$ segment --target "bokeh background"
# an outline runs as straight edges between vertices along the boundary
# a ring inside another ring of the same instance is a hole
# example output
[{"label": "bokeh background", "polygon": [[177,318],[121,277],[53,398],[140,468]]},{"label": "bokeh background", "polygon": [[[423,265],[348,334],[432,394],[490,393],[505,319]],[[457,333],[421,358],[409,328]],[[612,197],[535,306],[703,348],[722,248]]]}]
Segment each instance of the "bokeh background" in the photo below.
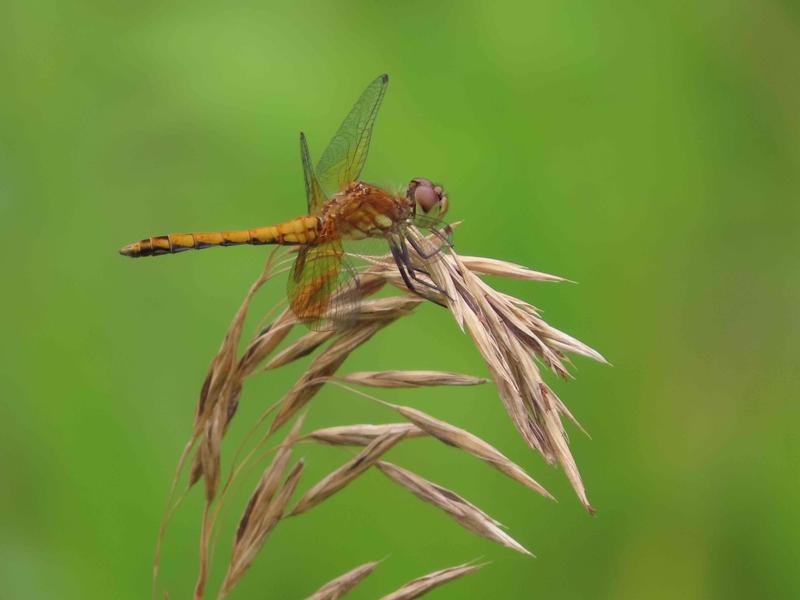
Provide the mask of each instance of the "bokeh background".
[{"label": "bokeh background", "polygon": [[[594,438],[590,440],[571,427],[572,446],[597,513],[592,519],[581,509],[562,472],[550,468],[517,437],[492,387],[381,393],[467,428],[498,446],[559,496],[553,505],[483,465],[432,441],[412,441],[392,451],[391,459],[458,491],[510,527],[510,533],[539,556],[532,560],[476,537],[373,472],[310,513],[278,528],[233,598],[301,598],[357,563],[388,557],[352,598],[374,598],[423,573],[481,556],[493,564],[432,594],[435,598],[792,598],[800,587],[798,517],[798,234],[800,230],[800,11],[790,2],[451,2],[79,2],[6,0],[0,9],[0,245],[2,249],[0,455],[0,578],[3,598],[147,598],[154,541],[175,463],[187,435],[202,378],[241,299],[263,264],[265,250],[241,247],[133,262],[116,255],[118,246],[154,233],[257,226],[297,216],[305,205],[297,138],[303,128],[316,158],[365,84],[383,71],[392,75],[365,173],[366,180],[397,186],[420,174],[444,182],[449,190],[460,252],[514,260],[576,281],[580,285],[495,282],[542,308],[548,320],[604,352],[613,368],[576,358],[574,381],[550,381]],[[389,328],[347,362],[343,371],[425,367],[485,374],[479,355],[443,311],[427,305],[414,317]],[[189,598],[194,576],[201,503],[196,492],[179,511],[164,548],[163,582],[173,598]],[[308,427],[395,419],[373,403],[330,388],[312,403]],[[230,436],[238,441],[260,410],[290,387],[302,364],[251,381]],[[308,446],[308,484],[344,461],[344,454]],[[210,588],[218,585],[241,495],[226,523]],[[277,282],[254,305],[261,314],[284,293]]]}]

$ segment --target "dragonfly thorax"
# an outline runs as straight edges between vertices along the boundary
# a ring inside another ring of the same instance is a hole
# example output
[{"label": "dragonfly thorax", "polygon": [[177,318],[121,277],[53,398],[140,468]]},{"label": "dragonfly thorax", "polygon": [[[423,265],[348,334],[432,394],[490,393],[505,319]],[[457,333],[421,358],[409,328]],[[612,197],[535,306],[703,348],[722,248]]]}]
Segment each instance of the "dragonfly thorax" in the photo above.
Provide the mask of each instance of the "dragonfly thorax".
[{"label": "dragonfly thorax", "polygon": [[322,239],[337,237],[352,239],[361,239],[369,237],[384,237],[404,224],[414,215],[414,202],[401,195],[394,195],[375,185],[357,181],[346,186],[344,190],[325,203],[320,212],[319,219],[322,229]]}]

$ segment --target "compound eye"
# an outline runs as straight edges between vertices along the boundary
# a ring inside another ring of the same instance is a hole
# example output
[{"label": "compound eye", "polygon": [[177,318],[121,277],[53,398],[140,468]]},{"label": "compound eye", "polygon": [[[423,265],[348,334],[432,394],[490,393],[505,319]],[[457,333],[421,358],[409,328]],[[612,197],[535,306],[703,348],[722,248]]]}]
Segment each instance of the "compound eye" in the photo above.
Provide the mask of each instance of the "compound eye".
[{"label": "compound eye", "polygon": [[440,201],[440,195],[436,193],[435,189],[428,183],[430,185],[420,184],[414,190],[414,199],[421,208],[426,213],[430,212]]},{"label": "compound eye", "polygon": [[426,178],[419,177],[417,178],[412,179],[412,184],[414,184],[417,186],[421,186],[434,187],[434,184],[430,180]]}]

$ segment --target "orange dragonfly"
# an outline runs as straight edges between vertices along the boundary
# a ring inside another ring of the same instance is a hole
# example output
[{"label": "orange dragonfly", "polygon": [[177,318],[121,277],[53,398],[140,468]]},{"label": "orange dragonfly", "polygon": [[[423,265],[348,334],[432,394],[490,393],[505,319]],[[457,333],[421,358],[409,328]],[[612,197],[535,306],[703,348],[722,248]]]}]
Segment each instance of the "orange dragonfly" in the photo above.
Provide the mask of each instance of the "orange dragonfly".
[{"label": "orange dragonfly", "polygon": [[[342,123],[314,169],[304,133],[300,135],[301,154],[309,214],[279,224],[246,230],[154,236],[120,248],[120,254],[131,257],[155,256],[217,246],[278,244],[301,246],[289,275],[288,296],[291,309],[298,318],[315,329],[346,318],[355,309],[357,293],[343,293],[347,290],[357,290],[358,274],[347,262],[343,242],[371,238],[385,239],[407,289],[438,303],[436,299],[422,293],[418,285],[431,288],[445,295],[435,284],[420,278],[412,262],[408,244],[412,246],[420,258],[429,259],[450,243],[451,228],[438,219],[448,210],[448,199],[442,187],[424,178],[413,178],[403,193],[392,193],[380,187],[359,180],[367,156],[374,123],[388,84],[388,75],[383,74],[370,83]],[[443,242],[438,248],[426,249],[408,231],[411,225],[426,229]]]}]

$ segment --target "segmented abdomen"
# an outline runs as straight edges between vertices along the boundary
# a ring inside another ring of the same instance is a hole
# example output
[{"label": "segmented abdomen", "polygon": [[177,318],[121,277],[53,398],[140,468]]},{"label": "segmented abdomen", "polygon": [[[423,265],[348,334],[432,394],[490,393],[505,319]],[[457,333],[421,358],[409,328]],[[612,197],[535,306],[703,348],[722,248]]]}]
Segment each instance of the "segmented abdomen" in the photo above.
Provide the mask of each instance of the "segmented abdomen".
[{"label": "segmented abdomen", "polygon": [[187,234],[175,233],[167,235],[150,237],[128,245],[120,249],[120,254],[132,257],[156,256],[181,252],[186,250],[207,248],[217,246],[279,244],[291,245],[312,243],[318,235],[318,222],[316,217],[307,216],[298,218],[277,225],[245,230]]}]

